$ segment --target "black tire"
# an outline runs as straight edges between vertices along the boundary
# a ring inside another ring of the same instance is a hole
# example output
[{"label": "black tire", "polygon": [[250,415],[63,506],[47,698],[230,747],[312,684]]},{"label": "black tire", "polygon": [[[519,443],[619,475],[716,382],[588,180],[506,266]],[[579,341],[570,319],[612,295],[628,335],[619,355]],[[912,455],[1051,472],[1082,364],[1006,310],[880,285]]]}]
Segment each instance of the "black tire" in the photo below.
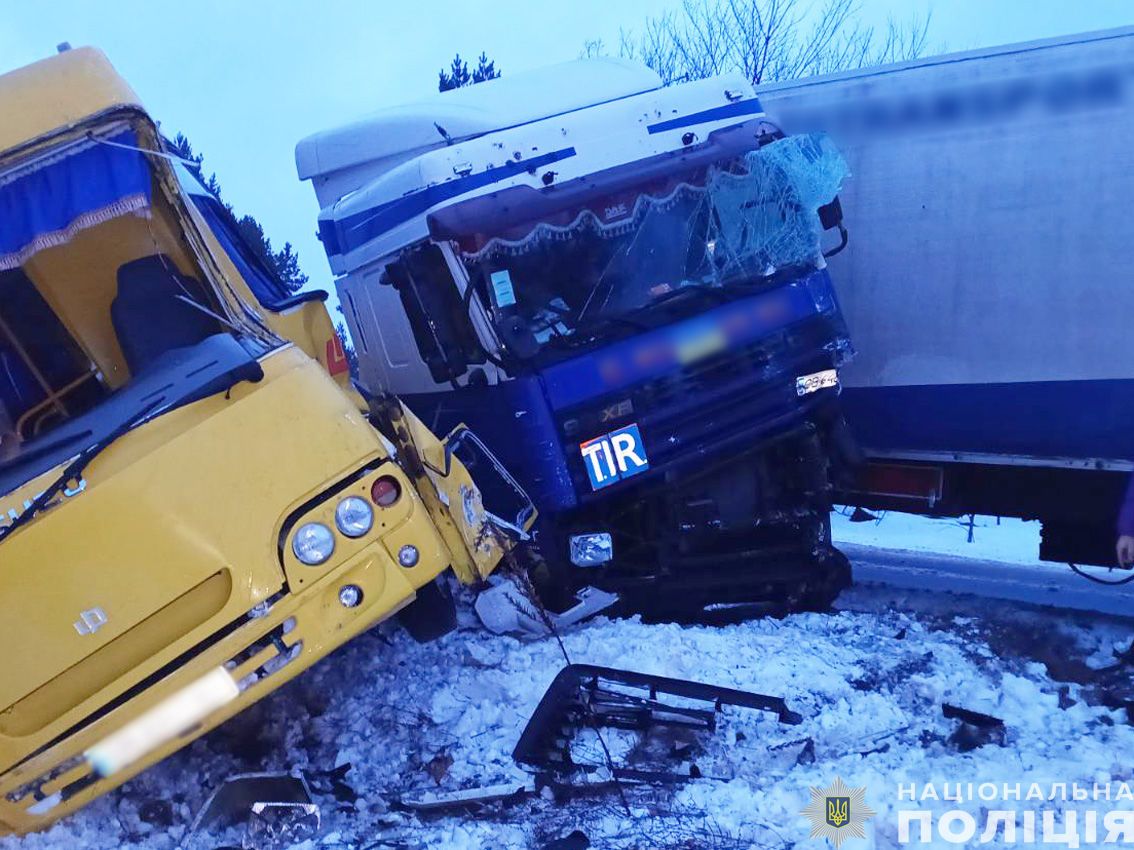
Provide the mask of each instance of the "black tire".
[{"label": "black tire", "polygon": [[844,589],[850,587],[853,582],[853,572],[851,563],[845,554],[832,546],[817,566],[819,574],[808,586],[802,595],[796,609],[802,611],[827,612]]},{"label": "black tire", "polygon": [[424,586],[418,590],[416,599],[410,605],[398,612],[399,622],[418,643],[427,643],[442,637],[455,629],[457,625],[456,605],[447,584],[440,578]]}]

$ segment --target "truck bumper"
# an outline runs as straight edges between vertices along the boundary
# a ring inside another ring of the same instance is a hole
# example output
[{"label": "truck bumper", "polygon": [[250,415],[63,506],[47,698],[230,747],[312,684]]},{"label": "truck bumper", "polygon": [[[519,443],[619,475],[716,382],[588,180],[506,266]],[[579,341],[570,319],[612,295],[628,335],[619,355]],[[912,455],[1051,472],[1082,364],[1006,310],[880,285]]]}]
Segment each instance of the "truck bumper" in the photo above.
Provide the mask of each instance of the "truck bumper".
[{"label": "truck bumper", "polygon": [[[821,607],[848,584],[846,562],[830,544],[831,465],[839,450],[835,436],[841,421],[835,408],[830,415],[795,423],[794,427],[711,459],[702,456],[700,469],[672,468],[621,490],[543,519],[544,556],[550,562],[559,561],[571,588],[592,584],[621,595],[623,610],[652,614],[699,611],[717,604],[769,603],[800,607]],[[573,560],[572,536],[610,534],[609,561],[586,565]]]}]

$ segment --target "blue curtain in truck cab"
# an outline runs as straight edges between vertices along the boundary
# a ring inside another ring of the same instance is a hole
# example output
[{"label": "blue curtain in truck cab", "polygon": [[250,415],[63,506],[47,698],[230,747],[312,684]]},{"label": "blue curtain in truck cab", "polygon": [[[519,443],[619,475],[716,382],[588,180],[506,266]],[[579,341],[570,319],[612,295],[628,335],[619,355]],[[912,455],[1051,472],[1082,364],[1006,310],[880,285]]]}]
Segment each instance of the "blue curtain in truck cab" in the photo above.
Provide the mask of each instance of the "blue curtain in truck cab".
[{"label": "blue curtain in truck cab", "polygon": [[65,244],[82,230],[126,214],[145,214],[150,207],[151,181],[146,155],[137,149],[137,138],[132,131],[127,130],[100,139],[88,138],[41,156],[0,176],[0,270],[17,268],[38,251]]}]

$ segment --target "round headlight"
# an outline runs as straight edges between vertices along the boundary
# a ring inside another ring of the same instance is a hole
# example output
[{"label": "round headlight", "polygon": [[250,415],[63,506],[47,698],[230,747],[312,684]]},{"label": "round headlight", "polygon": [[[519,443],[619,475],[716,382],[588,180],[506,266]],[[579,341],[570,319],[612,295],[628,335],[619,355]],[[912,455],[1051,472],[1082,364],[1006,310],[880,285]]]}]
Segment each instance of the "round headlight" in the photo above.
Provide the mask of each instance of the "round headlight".
[{"label": "round headlight", "polygon": [[320,523],[307,523],[296,531],[292,541],[292,550],[298,560],[307,565],[318,565],[324,563],[334,552],[335,544],[333,532],[326,526]]},{"label": "round headlight", "polygon": [[398,553],[398,560],[401,565],[406,568],[410,568],[416,565],[419,560],[419,551],[415,546],[408,544],[402,546]]},{"label": "round headlight", "polygon": [[348,584],[342,586],[339,590],[338,597],[342,607],[351,608],[357,607],[361,602],[363,598],[363,592],[356,584]]},{"label": "round headlight", "polygon": [[362,498],[351,496],[341,500],[338,504],[335,511],[335,519],[336,525],[340,532],[346,536],[352,538],[360,537],[369,532],[372,527],[374,518],[373,508]]}]

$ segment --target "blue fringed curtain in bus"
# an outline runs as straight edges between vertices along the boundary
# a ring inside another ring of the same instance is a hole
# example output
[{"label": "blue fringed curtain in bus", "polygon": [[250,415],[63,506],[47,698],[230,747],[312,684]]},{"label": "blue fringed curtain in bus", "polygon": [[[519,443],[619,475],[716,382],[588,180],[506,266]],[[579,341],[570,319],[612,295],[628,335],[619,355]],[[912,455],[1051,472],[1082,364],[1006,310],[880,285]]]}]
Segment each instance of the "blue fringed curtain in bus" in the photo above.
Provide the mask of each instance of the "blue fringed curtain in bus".
[{"label": "blue fringed curtain in bus", "polygon": [[128,130],[102,139],[89,138],[52,153],[0,176],[0,270],[16,268],[37,252],[66,243],[82,230],[126,214],[148,214],[151,194],[151,178],[145,154],[136,149],[136,134]]}]

